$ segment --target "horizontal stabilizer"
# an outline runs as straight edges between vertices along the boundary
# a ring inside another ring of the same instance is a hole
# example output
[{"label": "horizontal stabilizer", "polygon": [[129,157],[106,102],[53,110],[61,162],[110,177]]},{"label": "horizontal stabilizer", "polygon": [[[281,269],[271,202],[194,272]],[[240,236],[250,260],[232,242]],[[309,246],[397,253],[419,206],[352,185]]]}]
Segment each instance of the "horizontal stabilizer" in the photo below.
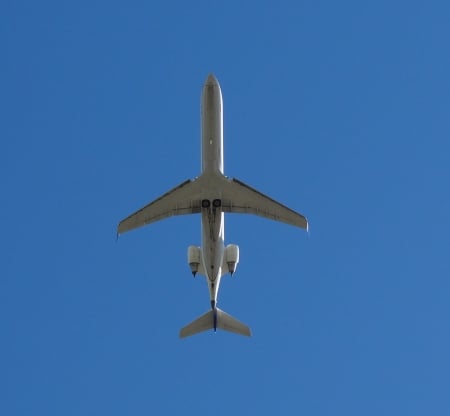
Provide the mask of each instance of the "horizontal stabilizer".
[{"label": "horizontal stabilizer", "polygon": [[180,338],[184,338],[211,329],[215,330],[218,328],[241,335],[251,336],[250,328],[230,315],[217,308],[214,310],[210,310],[180,330]]},{"label": "horizontal stabilizer", "polygon": [[217,327],[226,331],[232,332],[238,334],[247,336],[251,336],[251,332],[250,328],[230,315],[223,311],[217,308]]},{"label": "horizontal stabilizer", "polygon": [[212,310],[210,310],[180,330],[180,338],[182,338],[196,334],[214,328],[214,315]]}]

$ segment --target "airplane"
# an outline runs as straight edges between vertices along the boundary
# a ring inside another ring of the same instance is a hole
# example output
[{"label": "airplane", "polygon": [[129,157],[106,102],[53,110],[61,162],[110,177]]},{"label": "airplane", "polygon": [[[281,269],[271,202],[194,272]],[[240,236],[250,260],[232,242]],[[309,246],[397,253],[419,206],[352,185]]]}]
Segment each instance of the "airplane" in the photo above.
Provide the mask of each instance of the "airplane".
[{"label": "airplane", "polygon": [[217,300],[221,278],[227,273],[234,274],[239,260],[239,246],[232,244],[224,245],[224,213],[253,214],[299,227],[308,230],[308,221],[304,216],[263,194],[235,178],[230,178],[224,175],[223,151],[223,105],[221,89],[218,81],[213,74],[209,74],[203,86],[201,97],[201,176],[187,180],[121,221],[117,230],[118,235],[148,224],[176,215],[201,214],[202,236],[202,247],[188,246],[188,263],[195,278],[197,273],[206,277],[209,291],[211,309],[181,329],[179,333],[181,339],[211,329],[215,332],[219,329],[250,337],[251,331],[249,327],[217,307]]}]

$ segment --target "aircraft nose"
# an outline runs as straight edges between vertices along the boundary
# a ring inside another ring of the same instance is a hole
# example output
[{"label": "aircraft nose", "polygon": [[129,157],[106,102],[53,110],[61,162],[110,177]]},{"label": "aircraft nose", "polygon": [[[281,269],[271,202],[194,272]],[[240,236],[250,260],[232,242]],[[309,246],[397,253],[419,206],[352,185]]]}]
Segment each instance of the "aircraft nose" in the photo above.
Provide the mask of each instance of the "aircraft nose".
[{"label": "aircraft nose", "polygon": [[205,84],[206,85],[216,85],[219,83],[214,75],[215,74],[210,73],[207,78]]}]

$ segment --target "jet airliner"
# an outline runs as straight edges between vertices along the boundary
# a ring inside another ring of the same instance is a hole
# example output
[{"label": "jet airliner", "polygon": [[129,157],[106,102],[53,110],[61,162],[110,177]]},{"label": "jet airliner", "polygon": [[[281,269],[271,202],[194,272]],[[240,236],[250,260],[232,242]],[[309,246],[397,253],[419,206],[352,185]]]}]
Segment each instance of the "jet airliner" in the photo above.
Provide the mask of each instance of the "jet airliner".
[{"label": "jet airliner", "polygon": [[239,261],[239,246],[232,244],[224,245],[224,213],[253,214],[299,227],[308,230],[308,220],[302,215],[263,194],[235,178],[224,176],[223,151],[223,105],[221,89],[215,76],[210,73],[204,84],[201,97],[201,175],[194,179],[187,180],[121,221],[118,226],[118,234],[120,234],[171,216],[197,213],[201,214],[202,236],[202,247],[188,246],[188,262],[193,275],[200,274],[205,276],[208,285],[211,309],[180,330],[179,336],[183,338],[211,329],[221,329],[241,335],[250,336],[251,332],[249,327],[217,307],[218,292],[221,279],[226,273],[233,274]]}]

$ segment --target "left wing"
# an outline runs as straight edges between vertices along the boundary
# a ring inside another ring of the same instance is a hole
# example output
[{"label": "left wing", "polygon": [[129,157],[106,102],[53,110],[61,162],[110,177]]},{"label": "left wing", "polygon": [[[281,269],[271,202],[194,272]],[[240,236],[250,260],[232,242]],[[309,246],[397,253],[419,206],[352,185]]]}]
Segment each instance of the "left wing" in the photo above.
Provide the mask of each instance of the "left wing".
[{"label": "left wing", "polygon": [[253,214],[299,227],[308,230],[308,221],[304,216],[285,206],[280,203],[245,184],[237,179],[223,178],[227,181],[222,184],[222,208],[224,212],[237,213],[248,213]]},{"label": "left wing", "polygon": [[151,223],[171,216],[198,213],[201,211],[201,202],[200,197],[201,187],[199,178],[192,180],[187,180],[144,207],[123,220],[119,223],[117,231],[120,234]]}]

